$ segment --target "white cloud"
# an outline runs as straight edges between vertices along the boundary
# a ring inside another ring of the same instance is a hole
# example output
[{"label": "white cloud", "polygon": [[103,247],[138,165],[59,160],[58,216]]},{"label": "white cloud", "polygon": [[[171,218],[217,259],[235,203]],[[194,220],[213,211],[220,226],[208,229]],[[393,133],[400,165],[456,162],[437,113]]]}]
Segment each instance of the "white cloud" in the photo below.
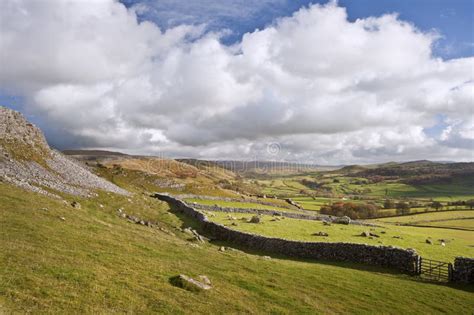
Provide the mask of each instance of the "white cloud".
[{"label": "white cloud", "polygon": [[[432,57],[431,49],[438,35],[423,33],[393,14],[348,22],[345,10],[334,3],[303,8],[290,17],[282,18],[264,29],[245,34],[242,41],[232,46],[222,44],[218,33],[206,32],[202,26],[181,25],[163,31],[151,22],[138,22],[134,11],[112,0],[85,2],[76,0],[62,1],[6,0],[0,6],[0,88],[26,97],[27,108],[61,131],[49,134],[53,142],[65,136],[71,145],[111,148],[143,153],[164,152],[171,155],[223,158],[253,157],[257,153],[269,158],[276,158],[266,153],[266,142],[279,142],[283,148],[279,158],[331,163],[344,163],[426,158],[472,160],[473,57],[446,61]],[[432,126],[436,115],[446,115],[449,126],[437,140],[423,131]]]}]

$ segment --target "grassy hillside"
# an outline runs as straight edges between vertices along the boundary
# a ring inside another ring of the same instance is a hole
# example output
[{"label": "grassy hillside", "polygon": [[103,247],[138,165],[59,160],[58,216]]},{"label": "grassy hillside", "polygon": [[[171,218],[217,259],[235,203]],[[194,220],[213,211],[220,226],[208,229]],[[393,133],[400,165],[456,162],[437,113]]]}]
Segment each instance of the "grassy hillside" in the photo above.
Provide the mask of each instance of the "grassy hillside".
[{"label": "grassy hillside", "polygon": [[[130,199],[110,194],[102,194],[93,200],[78,199],[82,206],[79,210],[60,201],[0,184],[0,310],[7,312],[60,313],[105,313],[116,312],[196,314],[223,313],[273,313],[277,314],[352,313],[407,313],[469,313],[474,307],[472,288],[464,286],[447,286],[419,282],[408,276],[395,274],[385,270],[353,265],[290,260],[282,258],[264,259],[258,255],[235,251],[218,252],[218,246],[210,244],[193,245],[178,228],[190,225],[187,219],[170,212],[167,205],[139,193]],[[172,286],[168,279],[181,273],[193,276],[204,274],[211,278],[214,288],[208,292],[194,293]],[[162,230],[133,224],[117,216],[116,209],[122,206],[127,213],[133,213],[157,222]]]}]

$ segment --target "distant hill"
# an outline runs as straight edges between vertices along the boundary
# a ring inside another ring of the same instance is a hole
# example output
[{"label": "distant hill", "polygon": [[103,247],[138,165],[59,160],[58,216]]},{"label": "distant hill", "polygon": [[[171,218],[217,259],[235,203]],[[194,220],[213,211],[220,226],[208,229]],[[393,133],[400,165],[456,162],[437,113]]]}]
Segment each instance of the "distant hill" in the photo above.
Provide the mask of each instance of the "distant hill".
[{"label": "distant hill", "polygon": [[304,173],[319,171],[328,171],[340,168],[339,166],[324,166],[312,164],[291,162],[271,161],[258,161],[254,160],[250,161],[244,161],[229,160],[225,161],[213,161],[218,165],[226,169],[237,173],[251,175],[286,175]]},{"label": "distant hill", "polygon": [[100,150],[63,150],[62,153],[66,155],[74,155],[79,156],[83,155],[92,156],[126,156],[128,155],[120,152],[119,152]]},{"label": "distant hill", "polygon": [[369,168],[365,166],[355,165],[347,165],[349,166],[345,166],[337,171],[345,174],[349,174],[356,173],[364,171],[368,169]]},{"label": "distant hill", "polygon": [[471,182],[474,177],[474,163],[470,162],[448,163],[436,162],[425,160],[398,163],[387,163],[373,166],[369,168],[361,166],[355,166],[345,167],[338,171],[350,176],[359,177],[364,177],[368,178],[377,176],[387,178],[398,178],[409,184],[432,184],[449,183],[455,181]]},{"label": "distant hill", "polygon": [[56,193],[64,193],[81,196],[88,196],[96,189],[100,189],[121,194],[128,194],[128,192],[105,180],[93,174],[78,163],[66,157],[58,151],[51,150],[41,130],[26,120],[21,113],[4,107],[0,107],[0,180],[23,188],[54,197],[59,197]]}]

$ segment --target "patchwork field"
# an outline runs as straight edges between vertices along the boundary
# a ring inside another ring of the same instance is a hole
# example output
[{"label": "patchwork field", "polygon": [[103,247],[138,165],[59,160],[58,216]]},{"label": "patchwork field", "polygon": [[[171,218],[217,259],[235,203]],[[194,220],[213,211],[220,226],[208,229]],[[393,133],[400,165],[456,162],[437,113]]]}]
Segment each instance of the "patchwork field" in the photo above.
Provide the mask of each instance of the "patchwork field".
[{"label": "patchwork field", "polygon": [[469,218],[474,218],[474,210],[461,211],[457,211],[453,210],[454,211],[445,211],[439,212],[423,213],[411,215],[386,218],[377,219],[373,220],[374,222],[397,223],[407,223],[409,224],[424,221],[437,220],[435,221],[443,220],[447,220]]}]

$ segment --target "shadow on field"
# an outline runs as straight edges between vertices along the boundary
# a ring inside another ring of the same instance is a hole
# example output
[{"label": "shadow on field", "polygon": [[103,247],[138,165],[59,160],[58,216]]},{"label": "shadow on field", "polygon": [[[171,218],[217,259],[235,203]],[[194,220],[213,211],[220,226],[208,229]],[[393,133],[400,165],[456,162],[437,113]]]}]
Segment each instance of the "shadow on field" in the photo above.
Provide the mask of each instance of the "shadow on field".
[{"label": "shadow on field", "polygon": [[382,274],[398,276],[408,281],[423,282],[429,285],[440,285],[468,292],[474,292],[474,285],[461,284],[455,283],[440,282],[428,281],[417,276],[413,276],[388,268],[347,262],[343,262],[319,260],[291,257],[270,252],[259,251],[227,241],[216,240],[213,236],[203,230],[199,222],[179,211],[170,205],[170,212],[177,216],[182,221],[181,228],[185,228],[190,227],[196,230],[200,234],[210,239],[210,244],[215,245],[216,249],[222,246],[225,247],[233,248],[248,254],[260,256],[268,256],[274,259],[323,265],[333,266],[343,268],[347,268],[360,271],[364,271]]}]

